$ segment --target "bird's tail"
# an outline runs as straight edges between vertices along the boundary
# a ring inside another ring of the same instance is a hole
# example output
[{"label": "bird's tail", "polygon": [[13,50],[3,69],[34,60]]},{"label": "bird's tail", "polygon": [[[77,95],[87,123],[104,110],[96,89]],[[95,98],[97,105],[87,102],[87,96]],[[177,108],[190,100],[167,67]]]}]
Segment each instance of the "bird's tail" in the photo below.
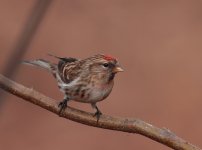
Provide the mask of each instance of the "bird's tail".
[{"label": "bird's tail", "polygon": [[64,83],[63,82],[58,72],[58,70],[57,65],[45,60],[41,59],[36,59],[38,60],[28,61],[24,61],[21,63],[28,65],[35,66],[46,70],[51,73],[58,82],[58,84]]},{"label": "bird's tail", "polygon": [[38,60],[28,61],[24,61],[21,63],[25,64],[38,67],[46,70],[52,73],[55,71],[56,71],[57,67],[56,64],[52,64],[51,62],[41,59],[36,59]]}]

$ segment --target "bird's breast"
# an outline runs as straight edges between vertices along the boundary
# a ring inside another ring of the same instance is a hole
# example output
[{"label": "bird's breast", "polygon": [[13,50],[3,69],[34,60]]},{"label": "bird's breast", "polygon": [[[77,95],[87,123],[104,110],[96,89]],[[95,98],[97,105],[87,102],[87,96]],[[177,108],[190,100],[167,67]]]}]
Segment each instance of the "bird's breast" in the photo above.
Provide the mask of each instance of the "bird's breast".
[{"label": "bird's breast", "polygon": [[113,86],[113,82],[112,82],[108,84],[104,84],[97,87],[92,88],[92,92],[91,90],[89,100],[92,101],[96,101],[94,102],[103,100],[111,93]]},{"label": "bird's breast", "polygon": [[96,103],[96,102],[104,100],[111,92],[113,87],[113,81],[108,84],[99,84],[95,85],[93,84],[86,85],[88,86],[82,88],[81,91],[84,91],[79,93],[81,94],[77,95],[76,94],[71,97],[74,100],[79,102],[88,103]]}]

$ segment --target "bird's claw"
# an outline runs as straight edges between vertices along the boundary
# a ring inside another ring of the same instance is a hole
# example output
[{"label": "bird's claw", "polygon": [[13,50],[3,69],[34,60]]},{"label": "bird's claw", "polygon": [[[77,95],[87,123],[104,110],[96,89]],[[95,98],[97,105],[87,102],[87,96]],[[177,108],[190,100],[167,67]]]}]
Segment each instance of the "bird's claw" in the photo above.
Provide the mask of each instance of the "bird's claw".
[{"label": "bird's claw", "polygon": [[93,116],[94,118],[96,115],[97,121],[98,123],[99,120],[101,115],[102,115],[101,111],[97,110]]},{"label": "bird's claw", "polygon": [[66,109],[67,105],[67,101],[69,100],[65,99],[59,103],[58,106],[60,108],[59,112],[59,116],[61,116],[61,112]]}]

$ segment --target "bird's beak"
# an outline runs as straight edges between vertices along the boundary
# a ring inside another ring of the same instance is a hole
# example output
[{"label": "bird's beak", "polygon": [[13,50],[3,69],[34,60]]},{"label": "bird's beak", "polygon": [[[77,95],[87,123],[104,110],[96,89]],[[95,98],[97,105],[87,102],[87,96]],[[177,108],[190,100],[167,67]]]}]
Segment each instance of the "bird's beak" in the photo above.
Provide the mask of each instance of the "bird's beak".
[{"label": "bird's beak", "polygon": [[119,66],[115,66],[113,70],[113,73],[123,72],[124,70]]}]

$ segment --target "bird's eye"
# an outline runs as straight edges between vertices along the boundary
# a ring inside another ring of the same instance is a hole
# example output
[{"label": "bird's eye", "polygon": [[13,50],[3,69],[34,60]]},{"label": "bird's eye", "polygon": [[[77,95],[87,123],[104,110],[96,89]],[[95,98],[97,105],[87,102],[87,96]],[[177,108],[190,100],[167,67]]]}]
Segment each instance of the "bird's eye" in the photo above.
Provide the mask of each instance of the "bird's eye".
[{"label": "bird's eye", "polygon": [[108,63],[104,63],[103,65],[106,69],[109,65]]}]

